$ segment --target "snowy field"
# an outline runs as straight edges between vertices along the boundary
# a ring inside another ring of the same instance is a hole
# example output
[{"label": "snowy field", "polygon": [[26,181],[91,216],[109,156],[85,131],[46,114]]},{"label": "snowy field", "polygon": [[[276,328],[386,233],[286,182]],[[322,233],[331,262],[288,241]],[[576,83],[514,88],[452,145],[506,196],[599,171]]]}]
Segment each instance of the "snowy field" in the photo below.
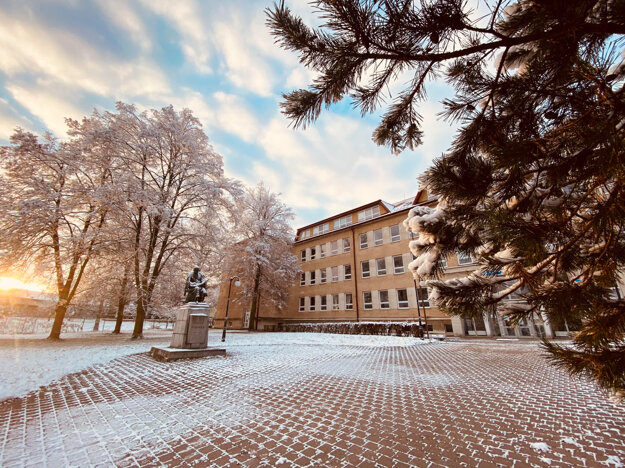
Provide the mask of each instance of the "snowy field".
[{"label": "snowy field", "polygon": [[[57,343],[46,340],[47,333],[23,335],[0,335],[0,400],[10,397],[20,397],[65,375],[83,370],[96,364],[102,364],[116,358],[137,353],[148,352],[152,346],[168,346],[170,342],[171,330],[153,329],[146,326],[143,340],[134,341],[129,339],[129,334],[132,329],[132,322],[124,322],[123,332],[119,337],[108,332],[87,332],[62,334],[63,341]],[[335,335],[312,333],[246,333],[231,331],[227,333],[226,344],[228,348],[233,347],[284,345],[320,345],[324,344],[362,346],[410,346],[424,342],[418,339],[407,337],[344,335]],[[211,329],[209,335],[209,346],[221,346],[221,330]],[[93,328],[93,320],[86,322],[84,329],[89,330]]]}]

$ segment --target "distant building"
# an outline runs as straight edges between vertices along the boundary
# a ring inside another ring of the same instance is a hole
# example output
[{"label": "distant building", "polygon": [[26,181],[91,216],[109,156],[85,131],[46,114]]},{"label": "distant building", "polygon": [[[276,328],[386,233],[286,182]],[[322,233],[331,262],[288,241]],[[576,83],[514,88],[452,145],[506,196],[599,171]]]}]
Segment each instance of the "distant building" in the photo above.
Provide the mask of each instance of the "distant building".
[{"label": "distant building", "polygon": [[0,290],[0,314],[4,315],[46,317],[53,313],[56,302],[56,297],[52,294],[24,289],[15,289]]},{"label": "distant building", "polygon": [[[410,235],[402,225],[409,210],[415,205],[436,206],[437,199],[421,189],[415,197],[396,203],[389,203],[379,200],[352,209],[298,229],[291,252],[299,259],[302,274],[290,288],[287,305],[281,310],[267,306],[260,297],[258,330],[274,330],[279,324],[358,321],[417,321],[426,319],[431,332],[457,335],[520,336],[550,336],[566,333],[567,324],[559,324],[555,331],[536,313],[531,321],[522,321],[515,327],[495,309],[484,312],[481,318],[450,317],[429,302],[429,288],[418,286],[407,268],[413,257],[408,248]],[[233,284],[229,309],[229,327],[236,329],[247,328],[251,298],[241,297]],[[476,268],[470,255],[459,253],[444,260],[444,279],[465,276]],[[216,326],[223,326],[228,286],[227,280],[221,287],[217,307]]]}]

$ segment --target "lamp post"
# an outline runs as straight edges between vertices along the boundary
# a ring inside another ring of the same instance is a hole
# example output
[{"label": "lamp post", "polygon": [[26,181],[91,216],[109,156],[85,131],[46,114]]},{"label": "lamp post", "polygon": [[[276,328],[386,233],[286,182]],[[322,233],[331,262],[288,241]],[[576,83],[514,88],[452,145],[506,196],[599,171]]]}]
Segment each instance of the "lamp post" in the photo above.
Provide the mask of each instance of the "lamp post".
[{"label": "lamp post", "polygon": [[418,322],[419,326],[420,333],[420,338],[423,339],[423,332],[421,319],[420,308],[419,292],[415,277],[413,279],[416,297],[417,305]]},{"label": "lamp post", "polygon": [[222,337],[221,341],[224,342],[226,337],[227,322],[228,318],[229,303],[232,283],[232,281],[236,278],[235,286],[239,287],[241,285],[240,278],[235,275],[230,278],[229,283],[227,301],[225,313],[223,330]]},{"label": "lamp post", "polygon": [[[416,280],[417,279],[413,278],[417,302],[417,308],[418,318],[420,329],[422,326],[421,322],[420,307],[420,302],[419,291],[420,287],[425,285],[425,281],[420,281],[418,286]],[[429,330],[427,320],[427,316],[426,311],[424,306],[423,315],[424,313],[424,318],[426,334],[428,340],[430,339],[429,334]]]}]

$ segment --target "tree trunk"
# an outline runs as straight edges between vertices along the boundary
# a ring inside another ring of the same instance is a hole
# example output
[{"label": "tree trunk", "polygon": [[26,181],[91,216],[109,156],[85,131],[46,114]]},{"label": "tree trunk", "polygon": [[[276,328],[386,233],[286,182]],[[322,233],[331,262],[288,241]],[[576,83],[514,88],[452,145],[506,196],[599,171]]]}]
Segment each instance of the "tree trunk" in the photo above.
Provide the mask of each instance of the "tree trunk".
[{"label": "tree trunk", "polygon": [[256,327],[256,322],[258,303],[261,272],[261,268],[258,263],[257,267],[254,283],[253,295],[250,314],[250,318],[248,326],[248,330],[253,331]]},{"label": "tree trunk", "polygon": [[119,295],[115,327],[113,333],[118,335],[121,331],[121,326],[122,326],[124,310],[127,303],[127,297],[126,297],[130,271],[130,262],[126,262]]},{"label": "tree trunk", "polygon": [[139,292],[139,297],[137,301],[137,306],[135,322],[133,332],[131,339],[138,339],[143,337],[143,325],[146,313],[146,306],[144,297],[142,292]]},{"label": "tree trunk", "polygon": [[59,299],[56,306],[55,311],[55,316],[54,320],[50,334],[48,338],[52,340],[59,340],[64,317],[66,313],[68,305],[66,299]]}]

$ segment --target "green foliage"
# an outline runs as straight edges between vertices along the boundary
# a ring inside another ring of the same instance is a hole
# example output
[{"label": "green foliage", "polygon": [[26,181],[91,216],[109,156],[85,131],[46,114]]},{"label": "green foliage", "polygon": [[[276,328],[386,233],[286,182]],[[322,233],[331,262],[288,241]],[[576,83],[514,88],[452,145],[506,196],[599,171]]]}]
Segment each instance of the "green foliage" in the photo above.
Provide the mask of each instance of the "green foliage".
[{"label": "green foliage", "polygon": [[[625,0],[606,0],[489,2],[487,11],[470,11],[467,3],[459,0],[319,0],[313,3],[324,22],[319,28],[309,28],[282,3],[268,10],[268,24],[282,46],[298,53],[302,62],[319,73],[309,90],[296,90],[284,95],[283,111],[299,126],[315,121],[322,108],[348,96],[363,114],[388,105],[372,139],[396,152],[421,144],[422,132],[418,106],[426,97],[427,82],[443,76],[456,90],[456,95],[444,100],[444,117],[461,125],[449,151],[436,160],[420,181],[441,200],[436,212],[412,212],[406,224],[421,237],[410,245],[417,258],[413,271],[430,278],[440,307],[451,314],[475,315],[504,301],[498,308],[517,321],[538,312],[554,320],[580,324],[573,348],[565,349],[546,343],[553,359],[574,373],[592,375],[603,387],[623,390],[625,351],[623,347],[625,301],[611,296],[625,265],[625,103],[623,51],[625,28]],[[465,281],[437,279],[441,269],[433,259],[461,250],[472,255],[479,266]],[[394,96],[386,95],[397,80],[409,77],[406,86]],[[518,293],[523,303],[505,302],[511,293]]]}]

